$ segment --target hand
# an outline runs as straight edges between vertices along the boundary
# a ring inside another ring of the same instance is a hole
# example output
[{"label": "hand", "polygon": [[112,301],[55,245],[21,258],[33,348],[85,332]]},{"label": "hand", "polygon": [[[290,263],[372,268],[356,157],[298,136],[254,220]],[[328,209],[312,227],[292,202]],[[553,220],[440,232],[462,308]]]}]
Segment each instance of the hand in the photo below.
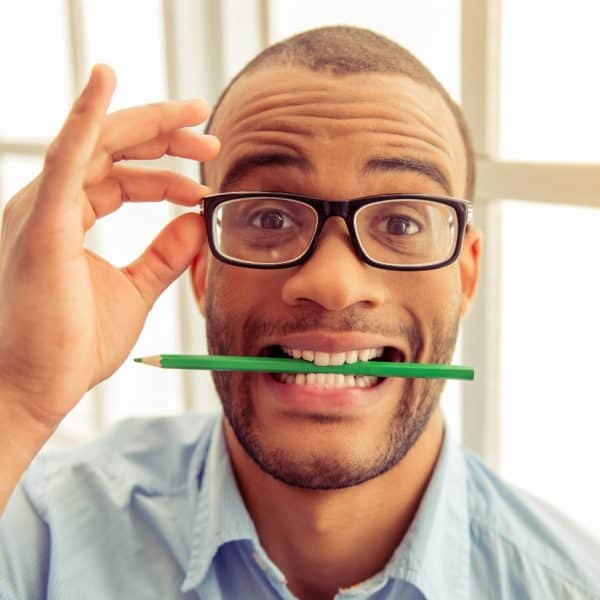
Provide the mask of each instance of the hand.
[{"label": "hand", "polygon": [[48,149],[42,173],[9,201],[4,214],[0,245],[0,389],[8,392],[0,396],[0,402],[19,402],[18,413],[31,416],[35,422],[53,430],[87,390],[111,375],[128,356],[157,297],[187,268],[206,240],[203,222],[197,214],[187,213],[170,222],[136,261],[119,269],[84,247],[84,235],[97,219],[118,210],[123,201],[154,201],[166,198],[180,205],[194,206],[208,189],[176,173],[113,164],[122,159],[151,159],[167,154],[204,161],[217,155],[220,143],[212,136],[203,136],[184,128],[203,122],[209,109],[203,101],[166,102],[106,113],[116,82],[111,68],[96,64],[85,89],[75,103],[61,131]]}]

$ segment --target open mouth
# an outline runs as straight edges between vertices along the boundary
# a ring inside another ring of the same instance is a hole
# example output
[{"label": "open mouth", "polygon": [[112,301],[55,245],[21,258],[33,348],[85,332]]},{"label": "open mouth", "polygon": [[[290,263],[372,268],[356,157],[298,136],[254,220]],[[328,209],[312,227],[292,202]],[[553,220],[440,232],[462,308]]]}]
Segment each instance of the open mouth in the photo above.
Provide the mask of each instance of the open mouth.
[{"label": "open mouth", "polygon": [[[390,346],[356,349],[332,353],[315,350],[285,347],[276,345],[266,347],[261,354],[265,356],[284,358],[292,358],[298,360],[308,361],[321,366],[350,364],[360,361],[378,361],[405,362],[404,354],[398,349]],[[373,388],[382,383],[386,378],[371,376],[348,375],[328,373],[269,373],[270,377],[279,383],[295,385],[316,385],[328,388]]]}]

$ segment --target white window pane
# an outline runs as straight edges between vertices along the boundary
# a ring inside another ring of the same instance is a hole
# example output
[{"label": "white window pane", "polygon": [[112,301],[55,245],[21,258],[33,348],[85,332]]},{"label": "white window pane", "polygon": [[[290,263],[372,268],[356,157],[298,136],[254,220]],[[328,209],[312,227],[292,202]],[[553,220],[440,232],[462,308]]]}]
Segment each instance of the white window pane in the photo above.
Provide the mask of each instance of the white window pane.
[{"label": "white window pane", "polygon": [[4,206],[6,202],[28,183],[38,175],[42,168],[43,158],[38,156],[5,154],[7,155],[0,155],[0,207]]},{"label": "white window pane", "polygon": [[597,382],[600,332],[600,280],[598,268],[600,253],[600,210],[596,209],[508,201],[503,204],[502,272],[501,385],[501,471],[507,478],[550,502],[600,537],[600,483],[597,477],[600,442],[598,427],[600,420],[600,393]]},{"label": "white window pane", "polygon": [[11,138],[50,139],[56,135],[69,109],[71,94],[68,46],[68,36],[63,0],[21,0],[17,2],[0,2],[0,79],[2,86],[0,97],[0,137]]},{"label": "white window pane", "polygon": [[152,102],[167,98],[166,85],[162,5],[161,0],[129,0],[125,2],[118,0],[83,0],[86,47],[86,64],[88,73],[94,63],[103,62],[111,66],[117,73],[117,86],[111,105],[111,110]]},{"label": "white window pane", "polygon": [[305,0],[301,2],[291,2],[287,0],[271,0],[270,29],[271,41],[276,41],[305,30],[324,25],[353,25],[371,29],[392,39],[416,55],[436,76],[456,101],[460,99],[460,22],[461,0],[423,0],[419,2],[379,0],[333,0],[326,2],[319,0]]},{"label": "white window pane", "polygon": [[[445,384],[441,399],[441,404],[445,418],[446,423],[455,440],[462,440],[462,411],[463,407],[462,400],[462,390],[464,385],[469,385],[469,381],[447,380]],[[452,364],[458,365],[462,365],[462,332],[458,338],[456,348],[452,360]]]},{"label": "white window pane", "polygon": [[520,160],[584,162],[600,162],[600,119],[597,112],[600,102],[600,80],[597,76],[597,64],[600,53],[600,37],[597,32],[600,21],[600,3],[595,0],[573,0],[569,2],[548,2],[544,0],[503,0],[500,100],[501,104],[500,153],[503,158]]}]

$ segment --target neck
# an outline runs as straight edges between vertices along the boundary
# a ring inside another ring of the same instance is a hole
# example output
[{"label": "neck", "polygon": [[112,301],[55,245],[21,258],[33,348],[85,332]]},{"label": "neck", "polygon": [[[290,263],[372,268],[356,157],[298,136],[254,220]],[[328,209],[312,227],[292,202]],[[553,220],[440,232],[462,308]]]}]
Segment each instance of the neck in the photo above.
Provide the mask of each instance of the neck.
[{"label": "neck", "polygon": [[290,589],[300,598],[315,600],[332,598],[340,589],[364,581],[382,569],[404,536],[415,514],[437,461],[444,434],[443,420],[439,408],[434,411],[421,436],[400,463],[382,475],[357,486],[336,490],[308,490],[292,487],[263,472],[245,452],[226,420],[225,434],[234,470],[241,492],[266,552],[285,575]]}]

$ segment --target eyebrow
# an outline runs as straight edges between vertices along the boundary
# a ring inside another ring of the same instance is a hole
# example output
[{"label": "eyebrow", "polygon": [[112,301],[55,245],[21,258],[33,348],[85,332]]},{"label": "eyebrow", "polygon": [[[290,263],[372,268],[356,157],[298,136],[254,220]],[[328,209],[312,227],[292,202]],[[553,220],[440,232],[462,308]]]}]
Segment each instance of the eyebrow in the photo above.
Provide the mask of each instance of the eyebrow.
[{"label": "eyebrow", "polygon": [[372,158],[361,168],[364,175],[376,172],[396,172],[411,171],[416,172],[432,180],[441,186],[449,197],[452,195],[451,188],[448,178],[440,168],[434,163],[412,158],[386,158]]},{"label": "eyebrow", "polygon": [[233,162],[226,172],[221,183],[220,188],[225,190],[235,184],[257,168],[261,168],[277,166],[290,166],[298,169],[304,173],[312,169],[309,162],[306,158],[283,153],[271,152],[272,153],[254,154],[250,154],[242,157]]},{"label": "eyebrow", "polygon": [[[234,185],[257,168],[280,166],[294,167],[304,173],[313,169],[310,163],[305,157],[278,152],[268,152],[270,153],[249,154],[238,159],[227,169],[220,186],[221,190],[225,191]],[[452,196],[450,183],[443,171],[434,163],[413,158],[387,157],[369,159],[361,170],[364,175],[379,172],[402,172],[411,171],[416,172],[428,178],[441,186],[447,195]]]}]

